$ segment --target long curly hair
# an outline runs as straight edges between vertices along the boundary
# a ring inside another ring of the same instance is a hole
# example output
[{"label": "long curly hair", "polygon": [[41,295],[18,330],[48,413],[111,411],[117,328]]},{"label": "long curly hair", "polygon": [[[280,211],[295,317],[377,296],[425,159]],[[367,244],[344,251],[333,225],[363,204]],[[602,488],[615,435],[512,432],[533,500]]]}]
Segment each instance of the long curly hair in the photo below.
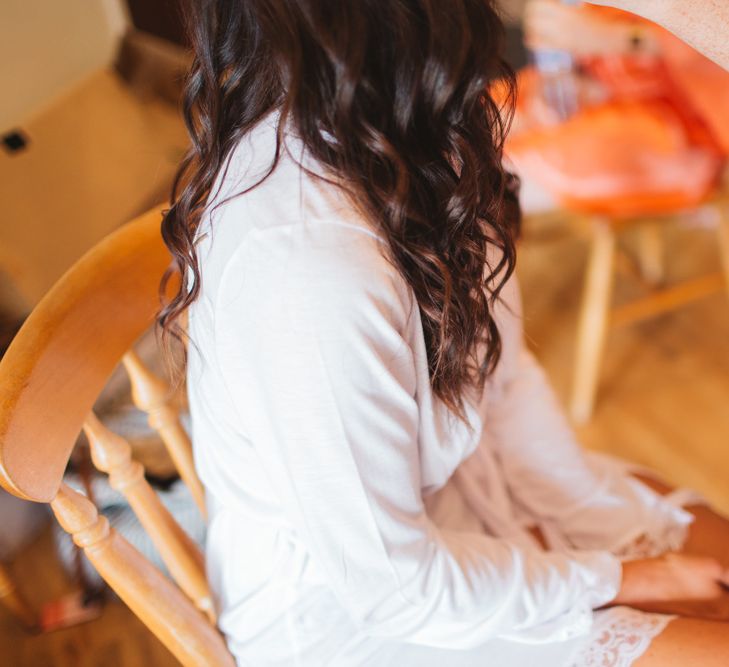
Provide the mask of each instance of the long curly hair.
[{"label": "long curly hair", "polygon": [[[200,293],[200,267],[192,244],[216,177],[233,148],[269,112],[279,110],[279,138],[284,123],[292,122],[308,153],[336,177],[354,205],[368,217],[388,240],[388,257],[413,290],[421,313],[433,392],[464,421],[463,392],[467,386],[482,387],[501,355],[501,339],[492,314],[494,303],[515,266],[515,238],[519,222],[515,180],[502,166],[502,148],[514,101],[514,73],[502,57],[503,27],[492,0],[188,0],[182,11],[194,57],[186,82],[183,112],[192,143],[173,184],[170,208],[165,212],[161,233],[174,259],[160,289],[163,293],[171,275],[178,272],[186,278],[157,314],[164,338],[185,336],[178,319]],[[488,85],[497,79],[507,102],[496,102]],[[498,248],[496,265],[489,265],[489,245]],[[484,344],[485,355],[478,359],[478,344]]]}]

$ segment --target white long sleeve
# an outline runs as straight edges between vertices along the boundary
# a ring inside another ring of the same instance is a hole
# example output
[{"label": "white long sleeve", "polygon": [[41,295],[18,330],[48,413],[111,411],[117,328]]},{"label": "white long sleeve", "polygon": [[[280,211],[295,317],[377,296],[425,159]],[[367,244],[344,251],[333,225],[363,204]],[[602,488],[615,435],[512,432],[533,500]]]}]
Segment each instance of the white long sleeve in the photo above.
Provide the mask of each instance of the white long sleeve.
[{"label": "white long sleeve", "polygon": [[607,549],[615,553],[628,546],[639,537],[655,542],[657,553],[676,547],[671,543],[681,539],[686,527],[693,519],[690,513],[672,504],[623,470],[587,454],[578,442],[543,370],[534,356],[524,345],[520,319],[521,306],[517,286],[511,285],[510,313],[503,316],[509,348],[491,387],[484,427],[486,439],[498,456],[503,474],[513,498],[537,518],[545,520],[544,529],[555,528],[550,534],[567,537],[569,546],[582,549]]},{"label": "white long sleeve", "polygon": [[[587,551],[569,555],[531,550],[483,534],[441,530],[425,514],[421,492],[421,447],[417,358],[408,337],[420,326],[419,315],[401,278],[380,254],[379,240],[366,228],[324,220],[298,221],[251,230],[232,254],[221,277],[213,309],[215,352],[230,402],[235,409],[293,533],[304,545],[347,613],[370,634],[441,647],[467,648],[495,637],[512,637],[529,628],[532,641],[558,640],[584,628],[577,621],[616,595],[620,577],[619,561],[605,551]],[[235,460],[228,472],[235,478]]]}]

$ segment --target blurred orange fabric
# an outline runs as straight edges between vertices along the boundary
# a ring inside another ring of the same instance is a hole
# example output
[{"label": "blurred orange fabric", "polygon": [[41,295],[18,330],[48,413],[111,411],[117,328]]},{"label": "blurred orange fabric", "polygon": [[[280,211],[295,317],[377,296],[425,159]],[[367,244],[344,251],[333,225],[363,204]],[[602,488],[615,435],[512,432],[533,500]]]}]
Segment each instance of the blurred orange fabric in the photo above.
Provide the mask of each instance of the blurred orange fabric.
[{"label": "blurred orange fabric", "polygon": [[584,59],[579,64],[582,73],[602,90],[602,101],[583,104],[577,114],[559,124],[544,123],[534,112],[541,85],[539,74],[531,67],[519,72],[516,127],[506,143],[506,153],[520,174],[533,179],[570,209],[621,217],[675,211],[700,203],[713,190],[729,151],[729,74],[668,33],[660,30],[661,56],[614,56]]}]

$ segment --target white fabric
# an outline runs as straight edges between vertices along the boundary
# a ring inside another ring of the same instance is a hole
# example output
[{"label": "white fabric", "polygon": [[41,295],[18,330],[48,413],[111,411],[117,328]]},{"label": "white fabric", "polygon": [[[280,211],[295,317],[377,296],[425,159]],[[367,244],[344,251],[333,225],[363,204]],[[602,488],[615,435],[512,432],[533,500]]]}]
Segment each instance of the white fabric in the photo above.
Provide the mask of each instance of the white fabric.
[{"label": "white fabric", "polygon": [[[617,552],[647,533],[658,545],[690,523],[691,515],[661,498],[608,461],[583,454],[563,418],[543,374],[522,342],[517,281],[511,280],[497,314],[505,346],[502,359],[483,396],[466,395],[470,428],[459,422],[431,392],[421,319],[410,288],[384,257],[384,241],[334,186],[301,169],[300,143],[290,135],[279,165],[261,185],[204,216],[197,250],[202,269],[202,294],[189,310],[190,351],[188,385],[196,463],[208,495],[210,519],[207,546],[207,570],[220,612],[220,626],[242,665],[381,665],[397,653],[397,665],[423,665],[429,652],[447,651],[450,666],[478,653],[487,665],[566,665],[590,641],[594,609],[612,600],[619,588],[621,571]],[[216,202],[256,182],[269,166],[275,150],[274,119],[267,120],[241,142],[214,190]],[[540,524],[551,548],[543,552],[525,527]]]}]

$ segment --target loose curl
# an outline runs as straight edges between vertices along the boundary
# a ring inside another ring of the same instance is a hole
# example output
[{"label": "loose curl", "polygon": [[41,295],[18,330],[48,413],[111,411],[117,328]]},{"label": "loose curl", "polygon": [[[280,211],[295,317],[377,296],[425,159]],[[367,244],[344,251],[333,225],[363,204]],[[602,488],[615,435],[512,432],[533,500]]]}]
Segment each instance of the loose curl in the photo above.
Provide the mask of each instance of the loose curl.
[{"label": "loose curl", "polygon": [[[173,183],[171,205],[162,222],[163,237],[174,258],[160,288],[163,294],[171,275],[178,272],[187,278],[157,316],[165,339],[185,335],[177,320],[200,293],[200,270],[193,241],[217,174],[237,143],[269,112],[279,109],[279,143],[284,123],[292,122],[310,155],[337,177],[351,199],[388,239],[388,258],[412,288],[420,309],[433,392],[464,421],[463,392],[467,386],[482,387],[501,355],[501,339],[492,315],[493,305],[515,265],[514,240],[519,221],[515,179],[502,169],[503,140],[513,110],[514,74],[502,57],[503,27],[491,0],[192,0],[182,11],[195,57],[186,83],[183,110],[192,145]],[[499,105],[489,93],[489,82],[502,80],[507,102]],[[489,245],[498,248],[496,265],[489,265]],[[479,344],[484,344],[485,356],[478,360]]]}]

